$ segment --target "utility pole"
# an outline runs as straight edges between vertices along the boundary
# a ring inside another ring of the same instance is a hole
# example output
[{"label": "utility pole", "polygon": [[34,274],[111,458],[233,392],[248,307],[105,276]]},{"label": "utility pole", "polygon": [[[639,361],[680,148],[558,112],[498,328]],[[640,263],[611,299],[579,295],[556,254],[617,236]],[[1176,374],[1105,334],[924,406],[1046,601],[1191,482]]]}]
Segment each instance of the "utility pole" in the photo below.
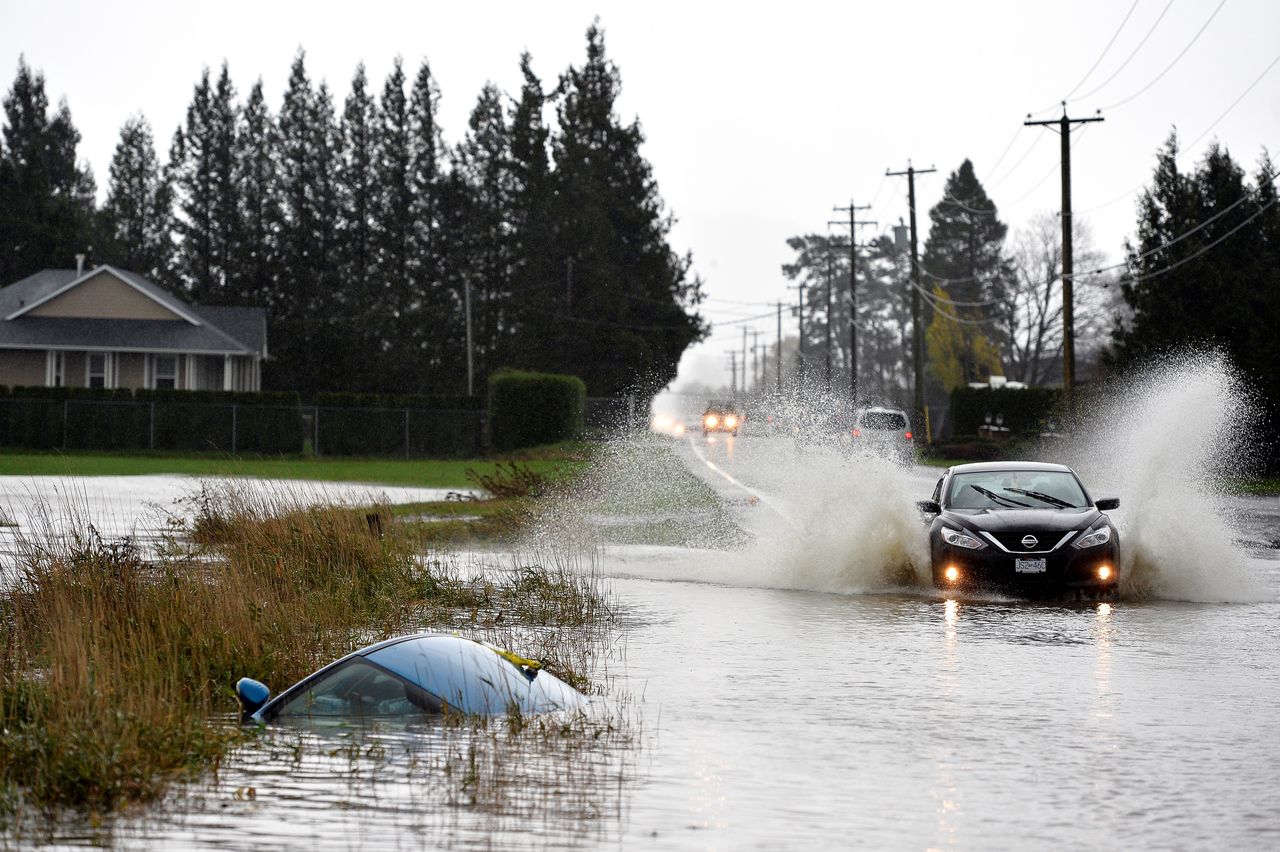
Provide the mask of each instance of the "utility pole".
[{"label": "utility pole", "polygon": [[878,224],[877,220],[860,220],[856,219],[857,211],[870,209],[870,205],[857,206],[851,198],[848,207],[833,206],[834,212],[849,212],[849,219],[847,224],[850,230],[850,302],[849,325],[850,347],[850,399],[856,406],[857,400],[858,362],[857,323],[858,318],[857,303],[857,247],[856,236],[858,227]]},{"label": "utility pole", "polygon": [[797,379],[799,385],[803,386],[807,376],[807,363],[805,347],[804,322],[805,292],[807,284],[802,280],[798,285],[791,286],[787,289],[797,289],[799,298],[797,315],[799,331],[798,346]]},{"label": "utility pole", "polygon": [[726,350],[726,354],[729,354],[731,359],[731,395],[736,397],[737,393],[737,349]]},{"label": "utility pole", "polygon": [[472,330],[471,287],[469,276],[464,276],[464,298],[465,308],[467,360],[467,395],[470,397],[474,395],[474,360]]},{"label": "utility pole", "polygon": [[752,344],[751,348],[752,356],[752,380],[756,383],[757,391],[762,390],[763,380],[763,374],[760,368],[762,360],[759,354],[760,348],[758,342],[763,333],[757,330],[752,330],[750,333],[752,337]]},{"label": "utility pole", "polygon": [[784,305],[780,300],[777,304],[777,339],[776,356],[775,360],[776,364],[776,389],[780,398],[782,391],[782,313]]},{"label": "utility pole", "polygon": [[829,240],[826,251],[826,310],[825,333],[825,364],[824,387],[827,393],[831,393],[832,383],[833,313],[832,306],[833,275],[830,245]]},{"label": "utility pole", "polygon": [[1062,287],[1063,309],[1063,380],[1066,409],[1069,417],[1074,410],[1074,376],[1075,372],[1073,288],[1074,284],[1070,155],[1070,132],[1072,124],[1099,122],[1104,121],[1100,113],[1092,117],[1072,119],[1068,117],[1064,100],[1062,118],[1053,120],[1030,120],[1029,114],[1024,126],[1056,126],[1061,145],[1062,241]]},{"label": "utility pole", "polygon": [[747,348],[748,330],[744,325],[743,330],[742,357],[741,366],[743,379],[742,383],[744,396],[749,390],[748,383],[746,379],[747,359]]},{"label": "utility pole", "polygon": [[916,170],[909,159],[907,170],[896,172],[886,170],[886,176],[907,176],[909,188],[910,258],[910,273],[912,289],[913,354],[915,428],[918,430],[924,414],[924,392],[925,388],[924,365],[924,355],[921,300],[917,247],[916,203],[914,187],[914,175],[936,172],[935,168]]}]

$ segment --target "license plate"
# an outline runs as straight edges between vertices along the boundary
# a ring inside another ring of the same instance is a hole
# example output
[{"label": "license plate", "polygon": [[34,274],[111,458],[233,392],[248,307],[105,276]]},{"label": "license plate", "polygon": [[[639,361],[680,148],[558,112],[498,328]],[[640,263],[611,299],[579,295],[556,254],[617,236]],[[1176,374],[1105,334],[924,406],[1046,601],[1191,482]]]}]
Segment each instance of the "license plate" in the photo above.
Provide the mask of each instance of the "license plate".
[{"label": "license plate", "polygon": [[1015,561],[1015,572],[1020,573],[1043,573],[1047,571],[1047,560],[1043,558],[1037,559],[1031,559],[1017,558]]}]

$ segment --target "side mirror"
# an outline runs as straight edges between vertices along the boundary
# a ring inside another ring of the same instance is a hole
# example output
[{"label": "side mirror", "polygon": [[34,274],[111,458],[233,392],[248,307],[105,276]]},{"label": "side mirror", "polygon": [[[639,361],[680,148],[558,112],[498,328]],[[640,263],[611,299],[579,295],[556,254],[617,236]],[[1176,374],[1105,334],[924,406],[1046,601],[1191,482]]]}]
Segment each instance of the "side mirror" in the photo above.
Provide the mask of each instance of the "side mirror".
[{"label": "side mirror", "polygon": [[1095,505],[1096,508],[1101,511],[1106,511],[1118,509],[1120,506],[1120,498],[1104,498],[1096,500]]},{"label": "side mirror", "polygon": [[241,721],[248,721],[250,717],[265,705],[271,696],[269,688],[260,682],[247,677],[241,679],[236,683],[235,690],[242,707]]},{"label": "side mirror", "polygon": [[929,514],[941,514],[941,508],[938,502],[930,500],[916,502],[917,509],[922,513]]}]

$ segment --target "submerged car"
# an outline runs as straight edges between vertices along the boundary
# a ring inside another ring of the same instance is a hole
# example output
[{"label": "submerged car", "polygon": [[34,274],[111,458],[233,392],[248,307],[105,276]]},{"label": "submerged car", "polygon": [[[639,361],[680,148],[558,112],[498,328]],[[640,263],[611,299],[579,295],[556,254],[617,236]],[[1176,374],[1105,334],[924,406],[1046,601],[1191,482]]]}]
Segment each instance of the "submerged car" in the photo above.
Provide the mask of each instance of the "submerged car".
[{"label": "submerged car", "polygon": [[959,465],[946,469],[936,486],[932,500],[917,504],[921,511],[933,516],[929,528],[933,583],[941,589],[988,590],[1031,596],[1071,594],[1106,596],[1114,594],[1119,582],[1120,546],[1117,529],[1105,512],[1119,507],[1119,498],[1093,500],[1075,472],[1064,465],[1030,462],[996,462]]},{"label": "submerged car", "polygon": [[472,715],[499,715],[517,707],[523,714],[583,708],[589,700],[575,689],[539,667],[537,663],[485,644],[455,636],[439,634],[418,634],[386,640],[356,651],[328,665],[271,699],[268,687],[257,681],[244,677],[235,685],[242,707],[242,721],[270,722],[275,720],[374,717],[424,717],[450,712]]},{"label": "submerged car", "polygon": [[746,420],[745,414],[733,402],[711,402],[703,413],[702,421],[703,433],[707,435],[718,432],[736,435]]}]

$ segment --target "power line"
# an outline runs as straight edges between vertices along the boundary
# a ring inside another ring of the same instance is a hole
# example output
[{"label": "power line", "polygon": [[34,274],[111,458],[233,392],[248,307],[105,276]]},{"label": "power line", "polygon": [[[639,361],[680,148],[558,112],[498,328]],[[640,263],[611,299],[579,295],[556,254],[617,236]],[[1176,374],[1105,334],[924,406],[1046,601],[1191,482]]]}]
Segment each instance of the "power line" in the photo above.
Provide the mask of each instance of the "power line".
[{"label": "power line", "polygon": [[1099,56],[1094,63],[1076,85],[1062,98],[1063,102],[1069,101],[1074,94],[1094,72],[1105,57],[1126,25],[1136,8],[1139,0],[1135,0]]},{"label": "power line", "polygon": [[1181,59],[1196,42],[1224,6],[1228,0],[1222,0],[1191,40],[1173,60],[1152,80],[1132,95],[1104,108],[1108,111],[1125,105],[1143,94],[1162,79]]},{"label": "power line", "polygon": [[[1174,0],[1169,0],[1151,27],[1134,49],[1119,67],[1099,85],[1083,95],[1068,102],[1074,103],[1091,97],[1106,87],[1118,74],[1122,72],[1143,47],[1165,16],[1173,4]],[[1040,112],[1049,111],[1055,107],[1051,107]]]}]

